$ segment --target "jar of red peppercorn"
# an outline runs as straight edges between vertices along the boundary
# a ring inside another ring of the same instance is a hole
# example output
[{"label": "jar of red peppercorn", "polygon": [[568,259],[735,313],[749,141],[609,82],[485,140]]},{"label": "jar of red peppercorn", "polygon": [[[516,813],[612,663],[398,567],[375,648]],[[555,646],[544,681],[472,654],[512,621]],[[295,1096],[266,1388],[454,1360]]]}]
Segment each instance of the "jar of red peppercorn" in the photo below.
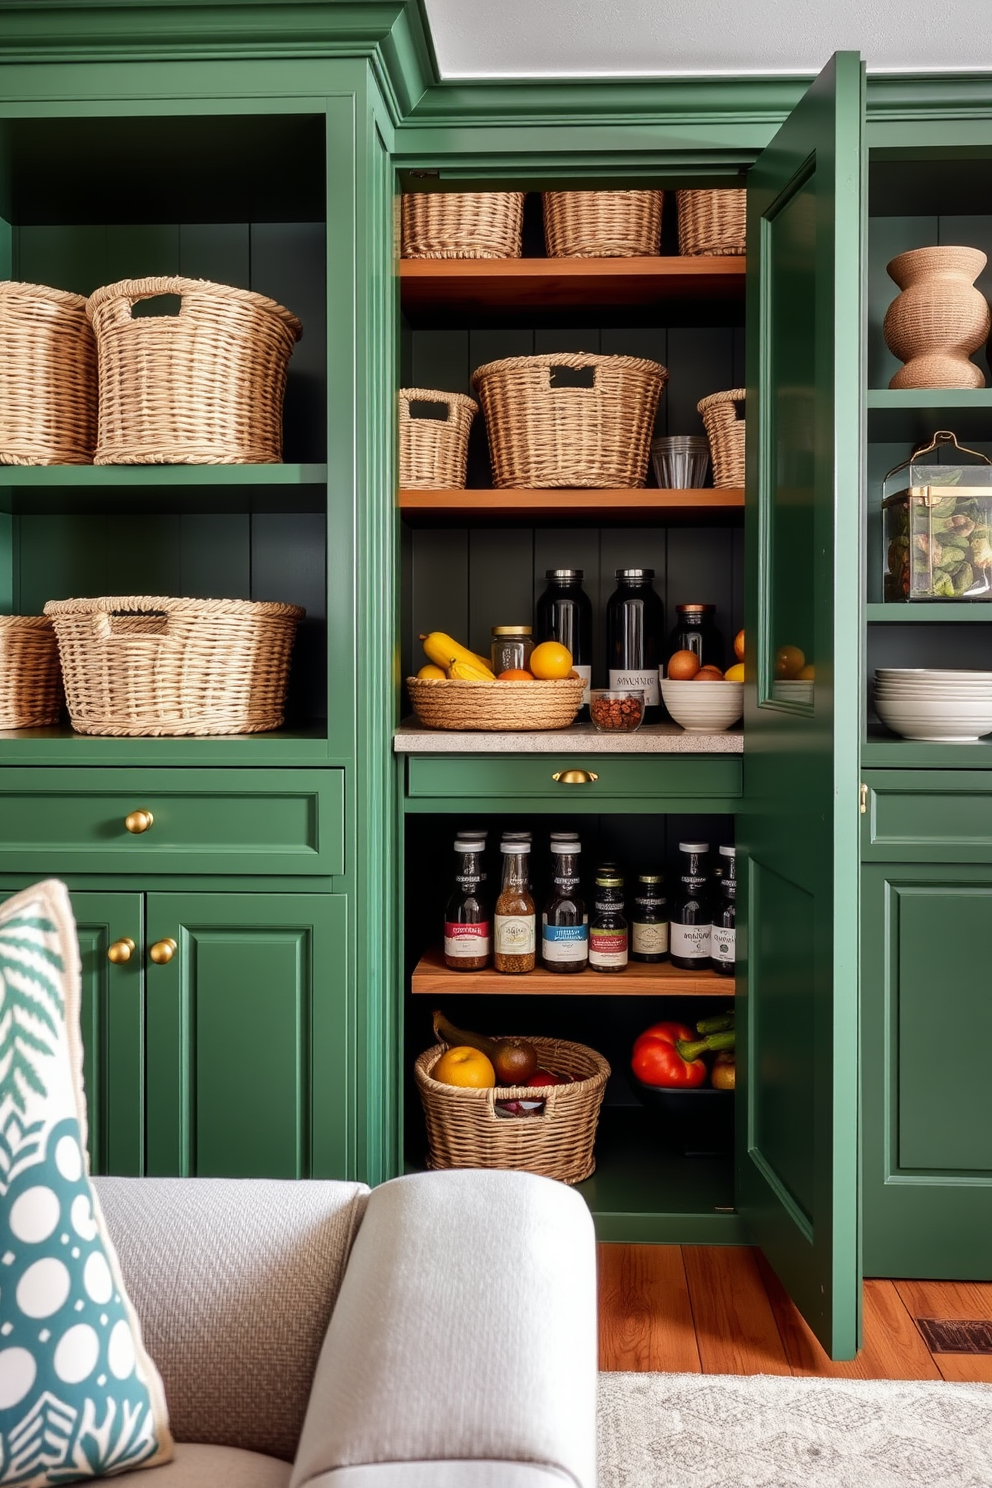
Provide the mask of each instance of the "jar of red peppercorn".
[{"label": "jar of red peppercorn", "polygon": [[644,717],[645,706],[643,689],[593,689],[590,694],[590,715],[593,723],[598,730],[606,732],[631,732],[639,727]]}]

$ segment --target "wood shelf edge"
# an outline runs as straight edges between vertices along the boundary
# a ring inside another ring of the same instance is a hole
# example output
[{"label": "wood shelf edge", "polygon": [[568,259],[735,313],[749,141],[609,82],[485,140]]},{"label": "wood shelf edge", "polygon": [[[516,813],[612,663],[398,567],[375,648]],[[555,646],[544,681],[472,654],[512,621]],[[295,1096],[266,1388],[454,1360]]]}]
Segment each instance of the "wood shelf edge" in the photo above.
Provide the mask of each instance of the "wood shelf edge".
[{"label": "wood shelf edge", "polygon": [[547,511],[563,514],[602,510],[604,517],[625,510],[661,513],[742,509],[744,504],[743,488],[707,488],[661,492],[658,488],[608,489],[585,488],[525,489],[446,489],[430,490],[401,488],[397,494],[400,511],[425,513],[467,512],[483,515],[499,512],[518,512],[522,514]]},{"label": "wood shelf edge", "polygon": [[491,969],[469,972],[454,971],[446,966],[440,951],[432,950],[423,955],[412,973],[411,990],[413,995],[451,996],[456,995],[700,996],[731,997],[735,995],[735,979],[721,976],[714,972],[687,972],[674,967],[670,963],[652,964],[631,962],[623,973],[605,975],[589,970],[581,973],[561,974],[540,969],[518,976],[502,974]]}]

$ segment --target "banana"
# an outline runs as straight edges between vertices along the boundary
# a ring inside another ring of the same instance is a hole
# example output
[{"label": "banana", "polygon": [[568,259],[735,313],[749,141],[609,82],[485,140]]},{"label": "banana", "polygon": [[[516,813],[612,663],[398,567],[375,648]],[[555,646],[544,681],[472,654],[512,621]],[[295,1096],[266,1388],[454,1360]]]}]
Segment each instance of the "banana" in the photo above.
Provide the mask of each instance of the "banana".
[{"label": "banana", "polygon": [[473,677],[467,680],[495,680],[494,675],[483,660],[442,631],[419,636],[429,661],[446,670],[450,670],[452,663],[457,661],[477,669],[484,670],[484,677]]},{"label": "banana", "polygon": [[470,664],[461,660],[453,660],[449,668],[449,675],[451,679],[468,681],[472,682],[495,681],[495,677],[491,670],[475,664]]},{"label": "banana", "polygon": [[447,674],[443,668],[432,663],[428,663],[421,667],[416,675],[418,679],[446,680]]}]

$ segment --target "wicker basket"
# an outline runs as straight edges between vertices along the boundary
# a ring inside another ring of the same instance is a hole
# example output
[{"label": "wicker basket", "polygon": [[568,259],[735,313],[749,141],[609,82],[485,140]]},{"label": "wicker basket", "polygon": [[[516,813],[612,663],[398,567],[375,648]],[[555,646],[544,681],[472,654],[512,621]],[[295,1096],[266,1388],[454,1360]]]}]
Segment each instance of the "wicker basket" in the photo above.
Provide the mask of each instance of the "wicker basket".
[{"label": "wicker basket", "polygon": [[0,730],[45,727],[59,722],[63,701],[57,643],[51,620],[43,616],[2,616],[0,620]]},{"label": "wicker basket", "polygon": [[679,249],[681,255],[744,255],[746,251],[746,190],[733,188],[706,190],[677,190]]},{"label": "wicker basket", "polygon": [[[476,1089],[447,1085],[434,1080],[430,1073],[447,1046],[440,1043],[421,1054],[415,1064],[415,1076],[425,1114],[429,1144],[428,1167],[437,1169],[470,1167],[526,1170],[573,1184],[588,1178],[595,1170],[594,1145],[597,1124],[610,1066],[599,1053],[581,1044],[537,1037],[529,1040],[537,1049],[540,1066],[573,1082],[559,1086]],[[543,1111],[523,1116],[500,1115],[495,1102],[541,1097],[545,1102]]]},{"label": "wicker basket", "polygon": [[[99,427],[95,464],[205,464],[280,463],[282,458],[282,412],[289,356],[302,333],[301,324],[288,310],[260,294],[203,280],[162,277],[120,282],[97,289],[86,304],[96,337],[99,361]],[[134,303],[161,295],[181,296],[179,314],[132,318]]]},{"label": "wicker basket", "polygon": [[97,374],[95,345],[83,296],[40,285],[9,281],[0,283],[0,465],[90,464],[93,460],[97,418]]},{"label": "wicker basket", "polygon": [[425,193],[405,193],[402,198],[402,258],[451,258],[496,259],[521,257],[524,192]]},{"label": "wicker basket", "polygon": [[282,725],[285,690],[296,624],[306,611],[289,604],[155,597],[107,597],[47,602],[44,613],[52,617],[57,638],[72,728],[83,734],[145,737],[150,736],[243,734],[275,729]]},{"label": "wicker basket", "polygon": [[546,251],[549,257],[637,257],[659,255],[664,192],[660,190],[635,190],[631,191],[548,191],[543,193],[543,204]]},{"label": "wicker basket", "polygon": [[585,681],[581,678],[572,677],[556,680],[473,682],[450,679],[423,679],[412,677],[406,680],[412,704],[422,723],[429,727],[451,730],[516,731],[564,728],[572,723],[582,703]]},{"label": "wicker basket", "polygon": [[[480,397],[487,425],[495,488],[628,488],[644,486],[657,405],[669,373],[660,363],[631,357],[565,353],[554,355],[515,357],[489,363],[477,369],[471,379]],[[591,368],[591,386],[555,385],[559,368],[566,374]]]},{"label": "wicker basket", "polygon": [[718,488],[743,487],[745,482],[745,422],[744,411],[745,389],[736,389],[715,394],[703,399],[696,406],[702,417],[710,445],[714,486]]},{"label": "wicker basket", "polygon": [[[471,398],[461,394],[419,389],[399,389],[399,485],[405,489],[463,489],[465,485],[469,432],[479,405]],[[447,413],[444,419],[417,417],[411,414],[410,403],[419,401],[446,406]]]}]

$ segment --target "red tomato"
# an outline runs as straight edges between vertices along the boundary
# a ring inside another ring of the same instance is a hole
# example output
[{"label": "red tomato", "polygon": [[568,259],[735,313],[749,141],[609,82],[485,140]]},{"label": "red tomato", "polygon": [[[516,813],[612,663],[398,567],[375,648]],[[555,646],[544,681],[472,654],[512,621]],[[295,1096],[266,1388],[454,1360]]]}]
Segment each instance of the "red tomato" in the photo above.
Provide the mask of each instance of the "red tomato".
[{"label": "red tomato", "polygon": [[696,1033],[686,1025],[672,1021],[663,1021],[651,1026],[640,1035],[635,1042],[632,1050],[635,1054],[646,1044],[660,1041],[673,1046],[676,1039],[692,1040],[697,1037]]},{"label": "red tomato", "polygon": [[705,1062],[701,1059],[686,1061],[672,1043],[660,1038],[645,1041],[639,1049],[635,1046],[631,1066],[636,1077],[646,1084],[666,1088],[694,1087],[700,1085],[706,1077],[707,1069]]}]

